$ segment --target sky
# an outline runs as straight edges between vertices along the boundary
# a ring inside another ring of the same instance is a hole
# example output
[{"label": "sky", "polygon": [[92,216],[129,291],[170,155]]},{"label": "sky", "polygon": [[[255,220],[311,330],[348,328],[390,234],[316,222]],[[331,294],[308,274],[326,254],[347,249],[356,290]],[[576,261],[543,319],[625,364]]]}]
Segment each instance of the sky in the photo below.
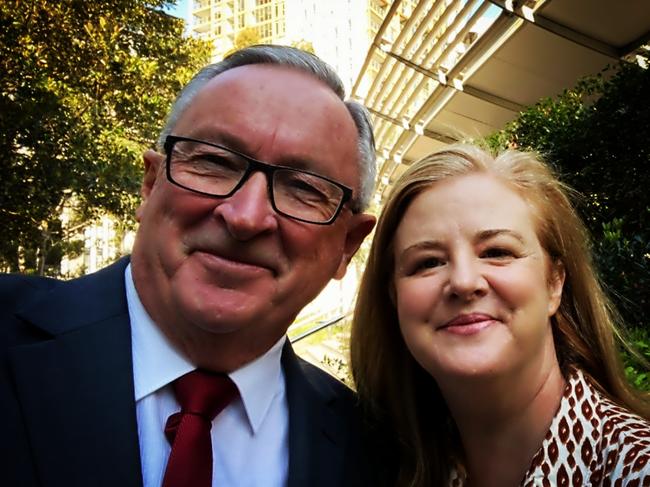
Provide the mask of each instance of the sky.
[{"label": "sky", "polygon": [[166,12],[177,17],[181,18],[185,18],[187,10],[188,4],[190,0],[177,0],[176,5],[170,8],[165,9]]}]

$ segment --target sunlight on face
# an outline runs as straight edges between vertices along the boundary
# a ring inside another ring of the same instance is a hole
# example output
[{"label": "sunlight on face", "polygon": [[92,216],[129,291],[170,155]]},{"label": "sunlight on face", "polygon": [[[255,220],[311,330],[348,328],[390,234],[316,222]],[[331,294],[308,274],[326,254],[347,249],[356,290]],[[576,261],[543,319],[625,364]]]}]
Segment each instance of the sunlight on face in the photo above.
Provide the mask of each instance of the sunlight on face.
[{"label": "sunlight on face", "polygon": [[[273,210],[269,197],[267,176],[260,172],[253,173],[236,193],[226,198],[215,198],[194,193],[170,183],[159,169],[165,162],[164,156],[148,153],[150,163],[142,190],[144,200],[137,212],[141,222],[132,257],[134,277],[138,291],[147,310],[175,341],[192,345],[203,341],[206,336],[227,337],[247,346],[253,342],[262,352],[280,338],[299,311],[314,298],[332,277],[342,276],[349,259],[371,228],[373,219],[345,210],[331,225],[315,225],[288,218]],[[352,188],[358,187],[357,132],[353,120],[345,106],[329,88],[317,79],[300,71],[272,66],[249,65],[232,69],[215,77],[202,88],[177,122],[174,131],[176,135],[218,143],[272,165],[298,167],[324,176]]]},{"label": "sunlight on face", "polygon": [[418,363],[439,381],[461,376],[481,376],[507,373],[528,364],[555,356],[549,319],[559,306],[562,284],[562,278],[549,280],[548,258],[537,237],[531,209],[519,195],[494,177],[486,174],[473,174],[451,178],[435,184],[417,196],[405,213],[395,235],[395,277],[396,303],[401,331],[407,346]]}]

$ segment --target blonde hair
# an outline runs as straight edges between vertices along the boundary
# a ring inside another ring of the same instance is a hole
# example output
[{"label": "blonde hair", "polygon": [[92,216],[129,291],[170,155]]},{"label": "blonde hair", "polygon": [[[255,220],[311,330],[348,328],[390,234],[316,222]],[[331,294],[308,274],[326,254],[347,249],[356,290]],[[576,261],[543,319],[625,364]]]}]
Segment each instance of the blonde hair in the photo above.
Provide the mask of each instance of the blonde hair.
[{"label": "blonde hair", "polygon": [[570,366],[579,368],[591,377],[596,387],[616,402],[646,418],[650,418],[650,405],[648,398],[633,390],[626,380],[616,342],[625,343],[615,325],[619,317],[600,284],[593,266],[588,233],[570,201],[571,191],[536,154],[509,150],[495,156],[475,146],[458,144],[432,154],[412,165],[394,185],[380,217],[361,284],[352,326],[351,343],[351,367],[360,397],[372,416],[387,423],[400,447],[398,485],[420,486],[441,484],[448,480],[450,452],[461,455],[455,426],[435,381],[412,357],[400,334],[396,309],[391,298],[394,267],[393,239],[404,213],[415,196],[441,180],[472,173],[488,173],[498,178],[518,193],[530,206],[535,219],[538,239],[553,263],[562,265],[566,275],[560,307],[551,320],[559,363],[564,370]]}]

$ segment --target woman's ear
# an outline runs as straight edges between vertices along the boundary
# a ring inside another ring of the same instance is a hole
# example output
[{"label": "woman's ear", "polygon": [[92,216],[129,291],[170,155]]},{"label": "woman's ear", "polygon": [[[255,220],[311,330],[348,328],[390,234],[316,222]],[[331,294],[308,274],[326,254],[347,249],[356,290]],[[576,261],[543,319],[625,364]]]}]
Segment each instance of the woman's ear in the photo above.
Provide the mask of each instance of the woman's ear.
[{"label": "woman's ear", "polygon": [[554,315],[559,307],[560,306],[565,278],[565,268],[562,262],[558,261],[550,264],[550,272],[548,286],[549,284],[549,292],[548,315],[550,316]]},{"label": "woman's ear", "polygon": [[394,279],[391,277],[388,284],[388,292],[390,300],[394,308],[396,309],[397,307],[396,288],[394,283]]}]

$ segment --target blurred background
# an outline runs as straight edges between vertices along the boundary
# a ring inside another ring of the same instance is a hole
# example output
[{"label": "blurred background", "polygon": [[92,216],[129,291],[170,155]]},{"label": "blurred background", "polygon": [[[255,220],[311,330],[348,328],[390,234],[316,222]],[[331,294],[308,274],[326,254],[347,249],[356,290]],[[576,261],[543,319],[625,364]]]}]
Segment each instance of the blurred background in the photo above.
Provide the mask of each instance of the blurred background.
[{"label": "blurred background", "polygon": [[[396,178],[415,160],[456,140],[481,140],[496,149],[514,147],[539,151],[581,195],[576,202],[589,227],[602,279],[622,313],[624,328],[641,355],[650,358],[650,103],[650,3],[645,0],[400,0],[181,0],[106,0],[98,3],[75,0],[0,0],[0,227],[0,270],[72,278],[98,269],[130,252],[135,228],[134,209],[139,201],[142,150],[153,147],[174,96],[199,68],[239,48],[262,42],[297,46],[319,55],[339,73],[350,96],[365,104],[373,116],[380,174],[372,211],[377,213]],[[302,312],[288,332],[299,354],[350,383],[346,364],[350,314],[370,241],[357,254],[344,280],[333,282]],[[650,376],[630,353],[622,351],[631,383],[650,391]]]}]

